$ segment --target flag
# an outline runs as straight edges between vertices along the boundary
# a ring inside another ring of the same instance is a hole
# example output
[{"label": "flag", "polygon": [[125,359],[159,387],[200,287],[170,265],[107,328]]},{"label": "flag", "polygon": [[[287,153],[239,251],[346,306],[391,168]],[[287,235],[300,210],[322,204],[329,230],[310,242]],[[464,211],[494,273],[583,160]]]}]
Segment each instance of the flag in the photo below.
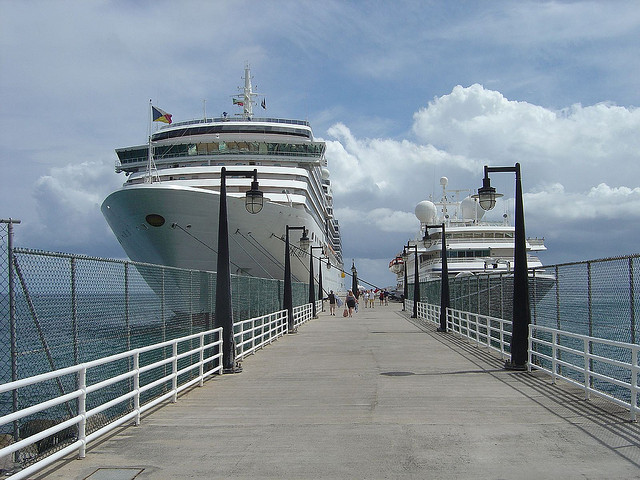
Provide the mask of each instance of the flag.
[{"label": "flag", "polygon": [[266,110],[266,99],[263,98],[262,102],[261,103],[262,108]]},{"label": "flag", "polygon": [[234,98],[233,100],[233,104],[235,105],[244,106],[244,102],[240,100]]},{"label": "flag", "polygon": [[169,124],[173,123],[171,118],[173,116],[156,107],[152,106],[152,115],[153,121],[157,121]]}]

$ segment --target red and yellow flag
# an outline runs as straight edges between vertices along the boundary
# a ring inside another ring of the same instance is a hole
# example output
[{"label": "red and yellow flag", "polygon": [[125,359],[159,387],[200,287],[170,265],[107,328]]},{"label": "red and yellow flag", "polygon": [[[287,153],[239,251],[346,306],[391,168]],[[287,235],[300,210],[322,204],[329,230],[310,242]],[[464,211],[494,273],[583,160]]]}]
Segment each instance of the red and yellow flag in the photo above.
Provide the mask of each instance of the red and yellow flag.
[{"label": "red and yellow flag", "polygon": [[171,120],[172,115],[156,107],[152,106],[152,115],[153,121],[157,121],[169,124],[173,123],[172,122],[172,118]]}]

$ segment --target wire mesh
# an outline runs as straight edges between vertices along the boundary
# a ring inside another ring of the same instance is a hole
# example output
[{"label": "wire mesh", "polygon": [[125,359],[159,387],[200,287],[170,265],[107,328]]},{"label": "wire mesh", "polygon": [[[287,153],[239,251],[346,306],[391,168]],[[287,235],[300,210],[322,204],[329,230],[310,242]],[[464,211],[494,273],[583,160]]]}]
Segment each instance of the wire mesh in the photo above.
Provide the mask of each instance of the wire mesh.
[{"label": "wire mesh", "polygon": [[[529,299],[532,323],[561,329],[570,332],[629,343],[638,343],[640,336],[640,328],[637,320],[640,309],[640,255],[627,256],[540,267],[529,271]],[[495,274],[479,274],[456,277],[449,280],[451,308],[511,320],[513,308],[513,275],[508,273]],[[440,280],[420,283],[421,302],[440,304]],[[408,286],[409,299],[413,298],[412,284]]]},{"label": "wire mesh", "polygon": [[[215,319],[216,274],[147,264],[15,248],[9,253],[7,225],[0,223],[0,240],[3,254],[0,259],[0,310],[3,316],[0,331],[0,382],[5,383],[148,345],[208,330],[217,326]],[[235,322],[282,309],[283,281],[232,275],[232,308]],[[76,389],[76,376],[69,375],[48,382],[26,387],[0,395],[0,416],[31,406]],[[75,400],[10,424],[0,425],[0,433],[16,440],[32,435],[77,414],[78,406]],[[33,449],[21,451],[15,458],[25,467],[39,456],[58,450],[74,439],[74,431],[64,431],[35,444]],[[87,410],[132,391],[132,380],[126,379],[87,398]],[[131,359],[125,359],[90,370],[87,384],[91,385],[129,370]],[[128,406],[113,407],[94,417],[87,426],[87,434],[95,431],[110,421],[132,411],[132,403]],[[295,281],[292,285],[294,307],[307,303],[307,285]],[[170,355],[171,346],[163,351],[154,351],[141,355],[140,366],[148,365]],[[167,373],[171,365],[145,372],[140,383],[149,383]],[[142,401],[160,396],[172,387],[166,382],[145,393]],[[15,316],[9,313],[9,271],[14,274]],[[179,359],[178,370],[198,362],[196,354]],[[197,346],[198,339],[180,345],[178,354]],[[179,383],[190,379],[196,372],[181,375]],[[16,336],[11,335],[13,322],[16,327]]]}]

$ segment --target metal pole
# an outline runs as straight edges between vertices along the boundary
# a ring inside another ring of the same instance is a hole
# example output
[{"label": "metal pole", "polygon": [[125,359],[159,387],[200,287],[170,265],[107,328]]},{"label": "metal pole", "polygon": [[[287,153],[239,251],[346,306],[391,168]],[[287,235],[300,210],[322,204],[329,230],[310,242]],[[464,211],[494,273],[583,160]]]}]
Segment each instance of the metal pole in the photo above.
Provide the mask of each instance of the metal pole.
[{"label": "metal pole", "polygon": [[[9,302],[11,357],[11,369],[12,381],[18,381],[17,351],[17,334],[16,311],[15,286],[13,263],[13,223],[19,224],[21,220],[12,220],[10,217],[7,222],[8,232],[8,246],[7,250],[8,260]],[[12,390],[12,412],[15,413],[18,409],[18,389]],[[15,442],[19,440],[19,424],[17,420],[13,422],[13,434]]]},{"label": "metal pole", "polygon": [[408,283],[407,266],[406,261],[408,257],[406,254],[405,256],[403,251],[403,263],[404,275],[403,296],[403,311],[407,310],[406,309],[406,305],[405,304],[407,300],[408,294]]},{"label": "metal pole", "polygon": [[215,320],[216,326],[222,327],[223,349],[223,373],[236,373],[235,354],[235,346],[231,290],[230,267],[228,235],[227,203],[226,188],[226,168],[222,166],[220,176],[220,189],[218,231],[218,242],[217,265]]},{"label": "metal pole", "polygon": [[515,191],[515,227],[514,250],[513,307],[512,330],[510,349],[512,360],[505,362],[505,369],[524,370],[528,359],[528,327],[530,323],[530,311],[528,289],[528,274],[526,250],[526,241],[522,187],[521,183],[520,164],[516,163],[514,167],[490,167],[485,165],[484,172],[483,186],[478,190],[478,196],[482,209],[491,209],[495,204],[495,198],[503,195],[496,195],[495,189],[490,186],[489,172],[510,172],[515,173],[516,186]]},{"label": "metal pole", "polygon": [[324,312],[324,292],[323,288],[322,269],[322,258],[319,258],[319,265],[318,282],[319,286],[318,299],[321,300],[321,311]]},{"label": "metal pole", "polygon": [[528,289],[528,274],[526,252],[526,243],[524,213],[520,169],[520,163],[515,163],[516,187],[515,223],[514,280],[513,303],[513,318],[511,344],[511,361],[506,363],[505,367],[509,369],[525,370],[528,356],[528,327],[530,323],[530,311]]},{"label": "metal pole", "polygon": [[450,294],[448,273],[448,269],[446,245],[446,232],[445,225],[443,222],[442,227],[442,266],[441,277],[442,275],[441,284],[441,302],[440,325],[438,331],[445,332],[447,331],[447,311],[450,306]]},{"label": "metal pole", "polygon": [[630,341],[632,344],[636,344],[635,337],[636,321],[635,304],[634,279],[633,259],[629,258],[628,262],[629,266],[629,281],[630,287],[629,291],[630,297],[630,309],[631,337]]},{"label": "metal pole", "polygon": [[313,246],[310,246],[309,251],[309,259],[310,257],[309,266],[309,291],[308,289],[309,297],[309,301],[312,305],[312,317],[317,318],[315,299],[314,272],[313,274]]},{"label": "metal pole", "polygon": [[290,254],[289,225],[286,225],[285,246],[285,255],[284,278],[283,307],[288,311],[288,333],[293,333],[295,329],[294,327],[292,297],[291,274]]},{"label": "metal pole", "polygon": [[420,289],[419,278],[418,255],[418,250],[417,245],[414,245],[415,250],[414,253],[414,292],[413,313],[412,318],[417,318],[417,306],[420,299]]},{"label": "metal pole", "polygon": [[72,317],[71,317],[73,337],[73,351],[74,365],[79,364],[78,343],[78,334],[77,311],[77,299],[76,276],[76,260],[73,256],[70,260],[71,276],[71,309]]},{"label": "metal pole", "polygon": [[291,277],[290,243],[289,236],[289,230],[303,230],[303,238],[306,238],[305,229],[304,225],[299,227],[286,225],[285,246],[285,258],[284,281],[283,304],[284,308],[288,311],[288,333],[295,333],[295,327],[293,315],[292,282]]}]

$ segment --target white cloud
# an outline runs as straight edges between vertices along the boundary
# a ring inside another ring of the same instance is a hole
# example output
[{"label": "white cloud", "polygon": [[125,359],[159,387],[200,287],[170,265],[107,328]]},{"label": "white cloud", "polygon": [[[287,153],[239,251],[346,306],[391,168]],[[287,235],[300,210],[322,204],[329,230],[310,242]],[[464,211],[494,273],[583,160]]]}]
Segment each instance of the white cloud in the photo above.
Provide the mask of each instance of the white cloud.
[{"label": "white cloud", "polygon": [[31,242],[40,242],[49,244],[53,248],[67,250],[71,248],[80,249],[83,254],[98,246],[104,246],[111,243],[112,235],[100,211],[100,206],[105,197],[120,185],[121,179],[113,174],[113,167],[102,162],[84,162],[80,164],[73,164],[52,168],[48,175],[41,176],[36,183],[33,192],[36,202],[39,222],[26,224],[24,234],[29,237]]},{"label": "white cloud", "polygon": [[612,219],[621,221],[638,221],[640,217],[640,187],[631,188],[623,186],[615,187],[602,183],[583,192],[567,193],[561,184],[557,183],[548,186],[544,189],[529,193],[524,196],[527,214],[543,218],[547,221],[561,222],[571,220],[577,220]]}]

